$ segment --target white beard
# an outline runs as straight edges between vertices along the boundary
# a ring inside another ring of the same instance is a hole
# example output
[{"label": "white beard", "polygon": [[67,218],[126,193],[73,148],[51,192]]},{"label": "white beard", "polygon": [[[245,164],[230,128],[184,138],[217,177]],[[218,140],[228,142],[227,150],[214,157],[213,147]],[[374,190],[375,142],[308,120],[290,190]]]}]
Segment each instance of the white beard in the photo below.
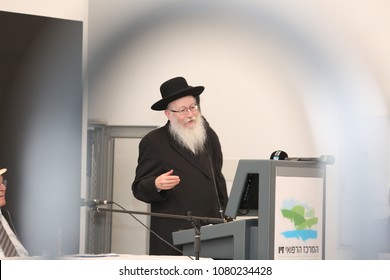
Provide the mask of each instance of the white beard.
[{"label": "white beard", "polygon": [[175,118],[171,121],[169,128],[170,133],[172,134],[175,140],[179,142],[179,144],[186,148],[190,150],[195,154],[202,152],[204,148],[206,140],[206,132],[205,121],[199,114],[198,118],[193,117],[193,119],[196,119],[194,126],[190,128],[186,127],[181,124],[177,122]]}]

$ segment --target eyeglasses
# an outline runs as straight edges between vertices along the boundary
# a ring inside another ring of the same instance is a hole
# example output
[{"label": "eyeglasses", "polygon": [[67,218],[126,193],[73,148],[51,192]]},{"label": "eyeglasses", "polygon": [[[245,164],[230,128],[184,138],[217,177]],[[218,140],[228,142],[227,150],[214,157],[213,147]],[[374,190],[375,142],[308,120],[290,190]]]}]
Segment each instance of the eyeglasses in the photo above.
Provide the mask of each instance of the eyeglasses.
[{"label": "eyeglasses", "polygon": [[193,112],[198,111],[199,107],[198,108],[198,104],[194,104],[188,107],[185,107],[181,109],[177,110],[169,110],[169,111],[177,113],[179,113],[179,115],[186,115],[188,112],[189,109],[192,113]]},{"label": "eyeglasses", "polygon": [[4,181],[0,182],[0,186],[2,184],[5,186],[7,186],[7,180],[2,180]]}]

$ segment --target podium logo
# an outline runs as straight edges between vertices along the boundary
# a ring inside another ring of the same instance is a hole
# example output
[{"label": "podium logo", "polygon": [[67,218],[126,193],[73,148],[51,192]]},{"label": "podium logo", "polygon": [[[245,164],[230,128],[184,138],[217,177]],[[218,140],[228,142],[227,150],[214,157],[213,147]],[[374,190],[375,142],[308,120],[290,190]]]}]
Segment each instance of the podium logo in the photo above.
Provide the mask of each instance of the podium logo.
[{"label": "podium logo", "polygon": [[309,239],[317,239],[317,230],[311,229],[313,225],[318,224],[318,219],[315,215],[315,211],[314,208],[306,208],[302,205],[297,205],[289,209],[282,209],[281,212],[283,217],[290,220],[295,229],[293,230],[282,232],[282,235],[287,238],[296,238],[305,241]]}]

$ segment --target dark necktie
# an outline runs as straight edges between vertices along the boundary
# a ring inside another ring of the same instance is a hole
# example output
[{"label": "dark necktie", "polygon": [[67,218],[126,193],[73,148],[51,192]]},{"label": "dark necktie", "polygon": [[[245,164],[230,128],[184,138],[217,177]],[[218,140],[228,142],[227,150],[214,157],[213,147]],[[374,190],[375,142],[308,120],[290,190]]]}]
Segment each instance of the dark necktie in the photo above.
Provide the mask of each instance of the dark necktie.
[{"label": "dark necktie", "polygon": [[1,220],[0,221],[0,244],[6,258],[7,257],[14,257],[18,256],[18,253],[15,247],[5,229]]}]

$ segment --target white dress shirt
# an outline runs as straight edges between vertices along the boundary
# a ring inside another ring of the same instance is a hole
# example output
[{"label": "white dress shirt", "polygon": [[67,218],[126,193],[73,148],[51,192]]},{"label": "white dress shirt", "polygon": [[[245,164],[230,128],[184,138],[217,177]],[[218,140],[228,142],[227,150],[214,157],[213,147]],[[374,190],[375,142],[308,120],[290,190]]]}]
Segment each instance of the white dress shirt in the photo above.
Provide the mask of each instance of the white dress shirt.
[{"label": "white dress shirt", "polygon": [[[24,257],[28,256],[28,252],[27,251],[18,239],[15,234],[12,230],[7,221],[2,214],[0,208],[0,220],[4,227],[4,228],[9,236],[16,249],[17,250],[20,257]],[[0,258],[5,258],[2,248],[0,248]]]}]

